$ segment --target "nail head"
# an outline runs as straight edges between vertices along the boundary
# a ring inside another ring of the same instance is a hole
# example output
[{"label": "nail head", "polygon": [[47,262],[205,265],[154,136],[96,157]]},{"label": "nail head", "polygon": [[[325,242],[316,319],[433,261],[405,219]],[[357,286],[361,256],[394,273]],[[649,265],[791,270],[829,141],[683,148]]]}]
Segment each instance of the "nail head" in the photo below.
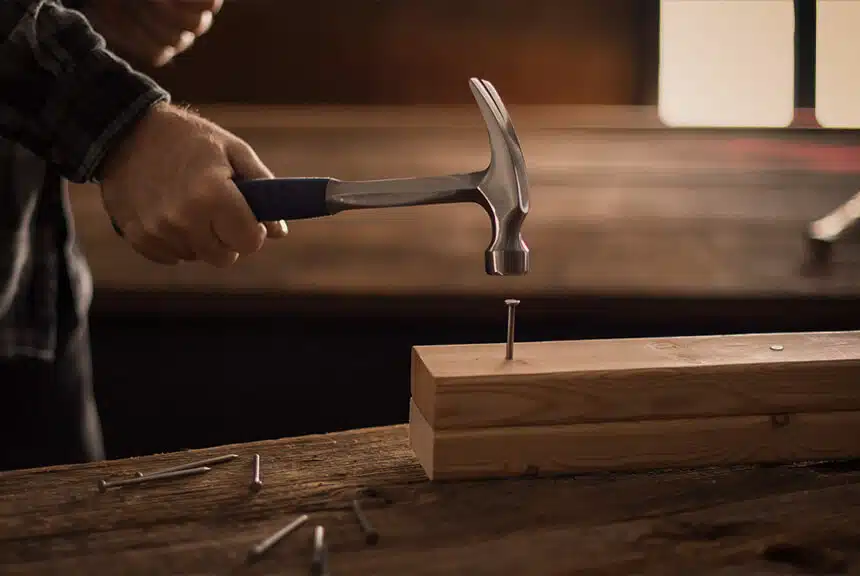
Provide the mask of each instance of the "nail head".
[{"label": "nail head", "polygon": [[775,345],[771,345],[770,348],[773,351],[783,351],[785,346],[776,344]]}]

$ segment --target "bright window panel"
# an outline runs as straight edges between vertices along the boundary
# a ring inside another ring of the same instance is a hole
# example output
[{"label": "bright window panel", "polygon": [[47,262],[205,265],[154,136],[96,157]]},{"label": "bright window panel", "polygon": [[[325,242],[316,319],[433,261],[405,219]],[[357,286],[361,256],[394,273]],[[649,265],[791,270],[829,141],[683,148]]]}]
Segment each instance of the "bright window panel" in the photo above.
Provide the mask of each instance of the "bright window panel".
[{"label": "bright window panel", "polygon": [[816,58],[816,117],[821,127],[851,129],[860,127],[860,0],[818,0],[817,5]]},{"label": "bright window panel", "polygon": [[661,0],[660,27],[659,114],[665,124],[675,127],[786,127],[794,120],[795,48],[794,44],[795,14],[793,0]]}]

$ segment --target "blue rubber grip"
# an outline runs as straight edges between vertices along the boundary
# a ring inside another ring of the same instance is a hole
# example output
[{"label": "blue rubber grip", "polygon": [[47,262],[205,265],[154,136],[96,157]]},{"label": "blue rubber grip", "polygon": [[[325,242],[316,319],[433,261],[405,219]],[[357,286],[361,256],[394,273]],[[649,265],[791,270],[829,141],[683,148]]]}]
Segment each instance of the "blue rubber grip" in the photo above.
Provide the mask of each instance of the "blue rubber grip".
[{"label": "blue rubber grip", "polygon": [[235,183],[259,221],[295,220],[322,217],[330,214],[326,201],[326,191],[331,178],[279,178],[275,179],[237,180]]}]

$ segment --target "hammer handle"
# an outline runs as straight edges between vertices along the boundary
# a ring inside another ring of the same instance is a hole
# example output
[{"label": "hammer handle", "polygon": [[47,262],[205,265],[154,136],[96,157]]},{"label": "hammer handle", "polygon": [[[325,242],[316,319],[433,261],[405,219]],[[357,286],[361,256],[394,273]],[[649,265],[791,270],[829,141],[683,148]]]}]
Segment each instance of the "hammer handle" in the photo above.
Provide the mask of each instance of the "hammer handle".
[{"label": "hammer handle", "polygon": [[330,178],[276,178],[238,181],[234,181],[257,219],[262,222],[268,221],[309,219],[330,215],[326,200],[326,193]]}]

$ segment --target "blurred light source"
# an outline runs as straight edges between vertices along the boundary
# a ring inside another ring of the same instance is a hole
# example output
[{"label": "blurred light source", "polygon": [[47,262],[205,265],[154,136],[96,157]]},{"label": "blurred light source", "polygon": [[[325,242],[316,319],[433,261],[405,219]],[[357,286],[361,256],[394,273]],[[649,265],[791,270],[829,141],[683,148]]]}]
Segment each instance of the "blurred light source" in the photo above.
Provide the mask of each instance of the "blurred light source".
[{"label": "blurred light source", "polygon": [[821,127],[849,129],[860,127],[860,0],[818,0],[816,22],[816,117]]},{"label": "blurred light source", "polygon": [[661,0],[660,11],[659,116],[666,125],[677,127],[787,127],[794,119],[795,61],[795,12],[793,0]]}]

